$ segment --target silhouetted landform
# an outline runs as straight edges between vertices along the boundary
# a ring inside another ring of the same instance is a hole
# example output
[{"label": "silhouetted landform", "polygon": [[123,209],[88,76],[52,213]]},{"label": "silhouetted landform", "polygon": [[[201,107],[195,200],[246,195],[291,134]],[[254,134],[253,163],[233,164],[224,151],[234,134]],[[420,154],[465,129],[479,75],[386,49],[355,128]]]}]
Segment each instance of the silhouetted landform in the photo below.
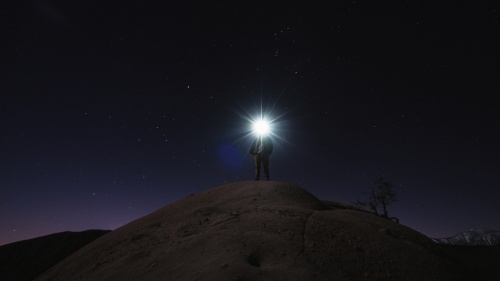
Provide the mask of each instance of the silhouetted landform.
[{"label": "silhouetted landform", "polygon": [[500,232],[498,231],[477,229],[478,230],[472,230],[462,233],[456,235],[448,238],[434,238],[433,241],[437,243],[452,245],[462,245],[464,246],[481,245],[485,246],[500,245]]},{"label": "silhouetted landform", "polygon": [[252,181],[229,184],[190,196],[143,217],[99,238],[73,254],[39,277],[38,281],[55,280],[257,280],[438,280],[484,280],[461,261],[453,257],[444,245],[436,244],[429,238],[403,225],[387,219],[331,202],[326,205],[303,189],[286,183]]},{"label": "silhouetted landform", "polygon": [[100,230],[89,230],[81,232],[63,232],[0,246],[0,280],[11,281],[31,281],[82,247],[110,231]]},{"label": "silhouetted landform", "polygon": [[483,280],[496,281],[500,280],[500,245],[492,246],[471,246],[449,245],[440,245],[457,264],[462,267],[467,268],[468,272],[472,272],[470,280]]}]

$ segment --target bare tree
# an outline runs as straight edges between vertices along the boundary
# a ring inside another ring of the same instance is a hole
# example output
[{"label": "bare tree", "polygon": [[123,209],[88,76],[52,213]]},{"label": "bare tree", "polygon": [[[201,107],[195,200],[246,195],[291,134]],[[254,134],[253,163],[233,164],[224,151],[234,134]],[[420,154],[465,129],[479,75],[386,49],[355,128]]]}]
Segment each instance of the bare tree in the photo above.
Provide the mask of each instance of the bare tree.
[{"label": "bare tree", "polygon": [[365,200],[358,200],[353,204],[358,207],[369,211],[383,217],[399,221],[397,218],[388,216],[387,207],[397,200],[396,192],[394,191],[392,183],[386,180],[382,176],[374,181],[376,187],[372,188],[367,199]]}]

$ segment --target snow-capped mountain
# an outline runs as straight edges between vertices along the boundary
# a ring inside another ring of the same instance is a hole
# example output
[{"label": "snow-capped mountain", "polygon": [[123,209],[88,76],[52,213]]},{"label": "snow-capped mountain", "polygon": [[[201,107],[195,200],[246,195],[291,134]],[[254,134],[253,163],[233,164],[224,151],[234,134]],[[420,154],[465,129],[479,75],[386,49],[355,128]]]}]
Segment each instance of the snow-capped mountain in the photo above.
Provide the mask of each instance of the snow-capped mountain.
[{"label": "snow-capped mountain", "polygon": [[443,244],[456,245],[485,245],[489,246],[496,245],[500,245],[500,231],[487,230],[479,229],[476,230],[472,229],[472,230],[462,233],[456,235],[448,238],[433,238],[432,240],[437,243]]}]

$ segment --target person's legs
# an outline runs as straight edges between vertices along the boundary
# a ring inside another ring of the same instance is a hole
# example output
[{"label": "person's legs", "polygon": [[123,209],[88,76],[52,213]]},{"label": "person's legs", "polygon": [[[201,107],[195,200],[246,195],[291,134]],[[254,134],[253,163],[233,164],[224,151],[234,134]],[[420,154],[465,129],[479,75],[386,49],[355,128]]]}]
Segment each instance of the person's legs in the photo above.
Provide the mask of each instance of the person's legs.
[{"label": "person's legs", "polygon": [[270,181],[269,172],[269,155],[262,155],[262,159],[265,176],[266,180]]},{"label": "person's legs", "polygon": [[255,165],[255,180],[259,180],[260,176],[261,162],[261,158],[262,158],[259,154],[255,154],[257,155],[254,155]]}]

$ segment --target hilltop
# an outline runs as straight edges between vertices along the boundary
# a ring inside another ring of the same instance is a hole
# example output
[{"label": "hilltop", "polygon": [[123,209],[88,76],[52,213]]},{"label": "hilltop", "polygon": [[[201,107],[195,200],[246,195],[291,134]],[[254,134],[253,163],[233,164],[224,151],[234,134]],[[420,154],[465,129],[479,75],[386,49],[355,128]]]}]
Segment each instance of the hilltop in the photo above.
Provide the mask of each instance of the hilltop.
[{"label": "hilltop", "polygon": [[278,182],[252,182],[234,183],[211,189],[185,198],[126,225],[97,239],[61,262],[36,280],[42,281],[47,280],[441,280],[458,280],[470,278],[470,272],[466,272],[437,244],[427,237],[401,224],[340,204],[331,203],[325,204],[304,189],[290,184]]}]

